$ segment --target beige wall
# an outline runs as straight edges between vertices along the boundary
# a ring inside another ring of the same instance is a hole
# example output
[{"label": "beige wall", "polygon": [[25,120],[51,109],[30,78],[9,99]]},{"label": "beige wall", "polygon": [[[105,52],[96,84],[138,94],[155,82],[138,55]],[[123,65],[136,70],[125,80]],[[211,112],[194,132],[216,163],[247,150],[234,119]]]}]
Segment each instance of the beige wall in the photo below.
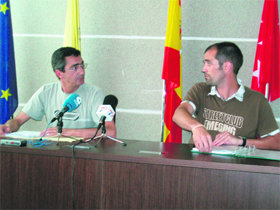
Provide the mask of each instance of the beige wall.
[{"label": "beige wall", "polygon": [[[119,100],[117,111],[117,121],[118,137],[124,139],[132,139],[156,141],[161,141],[161,131],[163,82],[161,77],[168,6],[168,0],[80,0],[80,14],[82,43],[82,57],[89,65],[86,74],[86,82],[102,87],[106,94],[115,94]],[[238,75],[244,81],[245,85],[250,86],[252,72],[263,4],[264,0],[182,0],[182,35],[183,95],[196,82],[204,80],[201,72],[203,51],[211,43],[225,40],[237,42],[244,54],[245,62]],[[53,51],[62,46],[64,30],[66,7],[67,0],[10,0],[14,35],[18,87],[20,106],[19,111],[36,90],[43,84],[57,80],[51,68],[50,58]],[[27,130],[42,130],[46,125],[46,121],[40,122],[31,121],[21,128]],[[272,104],[276,117],[280,118],[280,99]],[[183,132],[184,142],[188,141],[189,137],[188,132]]]}]

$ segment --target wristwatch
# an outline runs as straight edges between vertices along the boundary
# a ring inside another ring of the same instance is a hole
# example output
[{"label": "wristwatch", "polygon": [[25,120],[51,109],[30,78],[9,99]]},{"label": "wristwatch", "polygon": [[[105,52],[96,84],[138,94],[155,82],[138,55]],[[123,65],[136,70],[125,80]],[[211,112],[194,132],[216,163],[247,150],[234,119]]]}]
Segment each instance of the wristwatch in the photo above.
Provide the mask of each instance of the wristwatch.
[{"label": "wristwatch", "polygon": [[246,137],[242,137],[243,143],[239,146],[245,147],[247,142],[247,138]]}]

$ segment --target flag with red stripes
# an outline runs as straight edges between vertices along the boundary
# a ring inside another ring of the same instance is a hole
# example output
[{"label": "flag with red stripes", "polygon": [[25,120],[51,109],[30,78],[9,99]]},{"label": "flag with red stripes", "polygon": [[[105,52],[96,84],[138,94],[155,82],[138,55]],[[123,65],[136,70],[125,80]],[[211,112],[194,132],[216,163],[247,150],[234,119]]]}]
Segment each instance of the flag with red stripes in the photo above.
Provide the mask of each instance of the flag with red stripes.
[{"label": "flag with red stripes", "polygon": [[251,86],[252,89],[263,93],[270,102],[274,101],[280,97],[280,45],[279,20],[278,7],[277,0],[265,0],[263,10],[260,28],[257,46],[254,67]]},{"label": "flag with red stripes", "polygon": [[181,65],[181,0],[169,0],[168,18],[165,45],[164,59],[162,77],[165,81],[165,93],[164,116],[163,142],[174,143],[182,143],[182,129],[178,126],[172,121],[172,117],[176,108],[180,105],[182,98],[182,92]]}]

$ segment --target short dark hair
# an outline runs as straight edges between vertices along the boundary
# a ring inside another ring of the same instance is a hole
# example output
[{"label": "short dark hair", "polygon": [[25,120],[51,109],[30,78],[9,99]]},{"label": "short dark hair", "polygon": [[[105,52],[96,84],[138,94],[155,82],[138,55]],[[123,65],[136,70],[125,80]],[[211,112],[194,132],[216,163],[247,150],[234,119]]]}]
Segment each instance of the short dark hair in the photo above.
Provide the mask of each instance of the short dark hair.
[{"label": "short dark hair", "polygon": [[58,49],[52,54],[51,62],[54,73],[56,69],[58,69],[63,72],[65,72],[65,68],[66,62],[65,57],[69,56],[73,56],[72,55],[76,57],[81,55],[80,51],[74,48],[70,47],[62,47]]},{"label": "short dark hair", "polygon": [[241,66],[242,66],[243,62],[243,55],[241,51],[237,45],[231,42],[220,42],[222,43],[217,43],[213,44],[208,47],[207,48],[204,53],[205,53],[212,48],[216,48],[217,50],[217,51],[215,58],[219,61],[219,65],[221,68],[223,64],[228,61],[232,63],[233,65],[235,75],[237,75]]}]

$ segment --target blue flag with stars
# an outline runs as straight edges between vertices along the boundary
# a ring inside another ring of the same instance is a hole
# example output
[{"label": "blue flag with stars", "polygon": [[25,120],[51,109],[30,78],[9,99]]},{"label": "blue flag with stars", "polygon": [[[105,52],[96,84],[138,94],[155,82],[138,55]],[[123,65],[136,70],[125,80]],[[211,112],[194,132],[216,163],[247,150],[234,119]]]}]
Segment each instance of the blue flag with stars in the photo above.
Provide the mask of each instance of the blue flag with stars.
[{"label": "blue flag with stars", "polygon": [[0,124],[4,123],[11,118],[18,105],[17,87],[16,83],[15,60],[14,53],[13,36],[11,18],[11,12],[10,7],[9,0],[0,0],[0,23],[1,27],[0,34],[0,45],[1,49],[0,62]]}]

